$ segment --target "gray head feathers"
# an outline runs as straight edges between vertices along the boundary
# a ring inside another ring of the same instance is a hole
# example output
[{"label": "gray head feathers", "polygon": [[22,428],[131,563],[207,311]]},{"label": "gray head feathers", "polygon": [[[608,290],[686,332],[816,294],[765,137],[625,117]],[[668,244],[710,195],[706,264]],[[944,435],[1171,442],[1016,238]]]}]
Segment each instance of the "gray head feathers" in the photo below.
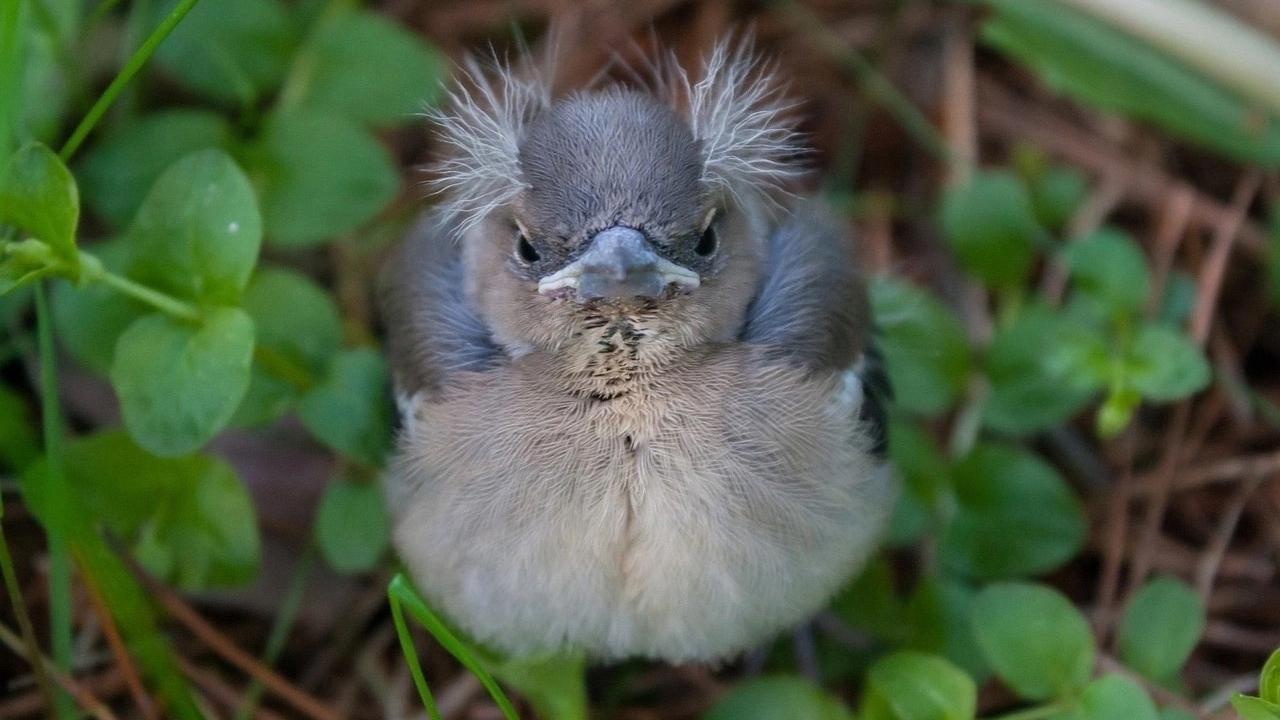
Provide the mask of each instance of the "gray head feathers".
[{"label": "gray head feathers", "polygon": [[[650,66],[647,90],[681,117],[698,143],[701,160],[700,181],[706,193],[731,197],[739,203],[770,204],[803,169],[801,160],[804,150],[789,113],[793,105],[786,101],[771,65],[762,61],[749,40],[726,39],[718,43],[704,60],[696,83],[669,53]],[[551,73],[539,72],[527,61],[517,67],[496,57],[485,65],[471,57],[461,65],[460,76],[448,91],[446,103],[427,112],[447,150],[444,158],[434,168],[433,190],[446,196],[443,209],[462,233],[530,188],[518,161],[528,125],[554,104]]]}]

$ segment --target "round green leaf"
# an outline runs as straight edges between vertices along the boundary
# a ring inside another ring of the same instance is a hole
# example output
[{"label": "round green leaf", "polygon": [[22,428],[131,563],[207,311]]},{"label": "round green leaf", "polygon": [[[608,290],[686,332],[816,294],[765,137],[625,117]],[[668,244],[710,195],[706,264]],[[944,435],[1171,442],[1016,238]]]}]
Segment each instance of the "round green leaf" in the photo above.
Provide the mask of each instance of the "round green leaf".
[{"label": "round green leaf", "polygon": [[990,385],[990,392],[983,410],[983,420],[988,427],[1008,434],[1027,434],[1053,427],[1069,418],[1087,404],[1093,393],[1091,388],[1072,382],[1068,364],[1056,361],[1052,354],[1045,352],[1045,347],[1060,347],[1064,333],[1063,322],[1058,314],[1042,304],[1033,304],[1024,308],[1012,323],[998,330],[987,352],[985,366]]},{"label": "round green leaf", "polygon": [[972,613],[977,641],[997,675],[1024,700],[1044,700],[1065,696],[1086,685],[1094,663],[1094,641],[1087,622],[1065,596],[1046,586],[1017,583],[997,583],[983,590],[974,601]]},{"label": "round green leaf", "polygon": [[869,285],[875,323],[881,331],[880,345],[894,390],[896,406],[925,415],[936,415],[950,408],[963,389],[969,373],[969,349],[964,331],[956,315],[926,292],[906,282],[879,276]]},{"label": "round green leaf", "polygon": [[341,572],[351,573],[374,569],[389,545],[390,527],[381,493],[376,483],[339,479],[330,483],[320,503],[315,528],[317,542],[322,554],[331,567]]},{"label": "round green leaf", "polygon": [[1060,720],[1159,720],[1156,707],[1143,689],[1128,679],[1112,674],[1100,678],[1090,683],[1081,694],[1079,705],[1063,716]]},{"label": "round green leaf", "polygon": [[269,241],[282,246],[306,246],[352,230],[369,220],[394,197],[400,187],[400,178],[388,154],[372,136],[352,121],[343,118],[309,113],[296,113],[270,117],[257,143],[248,151],[247,162],[261,190],[262,208]]},{"label": "round green leaf", "polygon": [[1277,649],[1266,662],[1260,676],[1260,697],[1268,702],[1280,704],[1280,649]]},{"label": "round green leaf", "polygon": [[365,348],[346,351],[336,357],[328,375],[323,382],[305,395],[299,405],[299,417],[311,433],[328,446],[351,458],[371,466],[380,466],[390,445],[391,431],[386,363],[376,351]]},{"label": "round green leaf", "polygon": [[83,184],[86,202],[94,211],[117,227],[124,227],[134,216],[149,190],[166,168],[181,158],[197,151],[228,146],[231,140],[230,126],[226,120],[217,114],[202,110],[178,109],[141,117],[124,125],[121,130],[108,136],[92,148],[78,168],[78,174]]},{"label": "round green leaf", "polygon": [[908,647],[942,655],[979,681],[985,680],[992,672],[976,640],[973,629],[972,606],[976,591],[963,583],[950,578],[926,577],[917,586],[908,602],[908,619],[907,626],[911,636]]},{"label": "round green leaf", "polygon": [[973,720],[976,709],[976,689],[973,681],[962,671],[943,658],[927,654],[911,652],[898,652],[877,661],[870,669],[861,710],[862,720]]},{"label": "round green leaf", "polygon": [[1035,179],[1032,184],[1032,200],[1036,218],[1042,226],[1053,229],[1058,229],[1064,226],[1084,200],[1088,190],[1086,178],[1080,171],[1069,167],[1055,167],[1048,170],[1041,176]]},{"label": "round green leaf", "polygon": [[[287,6],[277,0],[219,0],[215,3],[200,3],[192,10],[159,48],[156,57],[162,68],[185,86],[215,100],[246,105],[278,86],[285,74],[297,40]],[[157,7],[157,19],[171,10],[177,0],[172,0]]]},{"label": "round green leaf", "polygon": [[1233,707],[1239,714],[1242,720],[1280,720],[1280,704],[1269,702],[1260,698],[1238,694],[1233,697],[1231,702]]},{"label": "round green leaf", "polygon": [[238,301],[256,262],[261,242],[262,223],[251,185],[232,159],[220,150],[202,150],[179,160],[163,173],[144,200],[128,236],[132,256],[131,275],[140,280],[204,304],[232,304]]},{"label": "round green leaf", "polygon": [[1158,682],[1167,681],[1176,675],[1198,642],[1205,626],[1206,610],[1198,594],[1182,582],[1172,578],[1165,577],[1151,580],[1132,598],[1121,619],[1118,632],[1118,644],[1121,659],[1130,667],[1147,677]]},{"label": "round green leaf", "polygon": [[405,122],[437,97],[445,69],[445,59],[416,35],[376,13],[357,10],[325,20],[308,49],[312,59],[302,71],[307,73],[303,84],[303,107],[346,117],[359,122],[381,125]]},{"label": "round green leaf", "polygon": [[1175,329],[1161,325],[1147,325],[1139,330],[1126,366],[1127,379],[1144,397],[1157,401],[1172,401],[1186,397],[1205,388],[1211,380],[1211,369],[1203,353],[1187,336]]},{"label": "round green leaf", "polygon": [[755,679],[738,685],[721,699],[703,716],[701,720],[853,720],[853,714],[837,699],[829,695],[810,682],[801,678],[780,676]]},{"label": "round green leaf", "polygon": [[201,325],[194,326],[154,313],[135,321],[118,339],[110,376],[120,400],[125,426],[142,447],[160,456],[179,456],[202,446],[227,423],[244,393],[249,381],[254,341],[254,326],[248,315],[236,307],[211,310]]},{"label": "round green leaf", "polygon": [[991,286],[1006,287],[1019,284],[1029,271],[1034,258],[1033,241],[1039,231],[1028,190],[1017,177],[1006,171],[985,171],[976,173],[967,184],[949,188],[942,201],[941,223],[945,238],[964,268]]},{"label": "round green leaf", "polygon": [[54,255],[74,269],[80,267],[75,238],[79,215],[79,194],[74,178],[58,156],[46,146],[32,142],[24,145],[10,158],[0,175],[0,224],[13,225],[31,237],[41,240],[52,248]]},{"label": "round green leaf", "polygon": [[958,505],[953,518],[940,540],[939,559],[946,568],[969,577],[984,579],[1012,578],[1043,573],[1054,569],[1073,557],[1082,546],[1086,535],[1086,523],[1081,503],[1055,470],[1033,454],[1008,445],[980,444],[954,467],[952,475]]},{"label": "round green leaf", "polygon": [[1114,317],[1134,315],[1143,307],[1150,291],[1150,279],[1145,256],[1135,241],[1125,233],[1111,228],[1104,228],[1067,246],[1064,255],[1075,287],[1105,309],[1107,315]]}]

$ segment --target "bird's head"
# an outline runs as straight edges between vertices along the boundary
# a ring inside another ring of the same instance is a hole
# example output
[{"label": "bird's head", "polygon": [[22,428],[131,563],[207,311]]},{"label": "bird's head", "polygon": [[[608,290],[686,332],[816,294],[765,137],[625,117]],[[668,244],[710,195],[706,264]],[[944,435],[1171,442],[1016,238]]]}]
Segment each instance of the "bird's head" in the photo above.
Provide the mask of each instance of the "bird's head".
[{"label": "bird's head", "polygon": [[455,89],[450,106],[435,116],[451,152],[438,173],[463,246],[463,271],[468,294],[500,343],[514,351],[558,349],[576,341],[595,342],[591,330],[623,322],[633,337],[662,339],[654,346],[688,346],[728,338],[739,326],[759,282],[765,252],[768,213],[784,183],[799,173],[795,136],[767,69],[761,68],[747,46],[723,44],[710,55],[696,84],[674,64],[668,64],[655,88],[615,85],[553,99],[540,79],[520,79],[499,67],[496,80],[473,69],[465,78],[473,87]]}]

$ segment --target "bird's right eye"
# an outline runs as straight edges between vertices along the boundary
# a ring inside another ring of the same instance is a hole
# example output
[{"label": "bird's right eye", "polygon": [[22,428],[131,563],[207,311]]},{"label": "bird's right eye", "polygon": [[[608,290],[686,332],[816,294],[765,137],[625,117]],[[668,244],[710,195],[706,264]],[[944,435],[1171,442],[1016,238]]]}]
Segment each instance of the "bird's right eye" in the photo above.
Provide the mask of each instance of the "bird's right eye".
[{"label": "bird's right eye", "polygon": [[526,233],[518,230],[515,250],[518,257],[523,261],[527,263],[537,262],[540,258],[540,254],[530,241]]}]

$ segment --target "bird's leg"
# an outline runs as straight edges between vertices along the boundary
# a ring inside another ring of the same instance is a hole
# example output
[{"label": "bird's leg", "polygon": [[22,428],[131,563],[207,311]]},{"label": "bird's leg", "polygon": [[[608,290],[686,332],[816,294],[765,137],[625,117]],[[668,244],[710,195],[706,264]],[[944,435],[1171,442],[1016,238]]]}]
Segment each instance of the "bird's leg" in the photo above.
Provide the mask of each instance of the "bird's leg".
[{"label": "bird's leg", "polygon": [[397,573],[388,586],[388,596],[397,635],[412,677],[430,720],[442,720],[425,680],[413,641],[404,617],[405,609],[442,646],[468,670],[477,677],[501,710],[506,720],[519,720],[513,705],[467,644],[455,635],[428,606],[402,573]]},{"label": "bird's leg", "polygon": [[820,671],[814,633],[814,623],[810,621],[797,627],[793,632],[793,645],[797,666],[801,674],[816,682],[820,682]]}]

